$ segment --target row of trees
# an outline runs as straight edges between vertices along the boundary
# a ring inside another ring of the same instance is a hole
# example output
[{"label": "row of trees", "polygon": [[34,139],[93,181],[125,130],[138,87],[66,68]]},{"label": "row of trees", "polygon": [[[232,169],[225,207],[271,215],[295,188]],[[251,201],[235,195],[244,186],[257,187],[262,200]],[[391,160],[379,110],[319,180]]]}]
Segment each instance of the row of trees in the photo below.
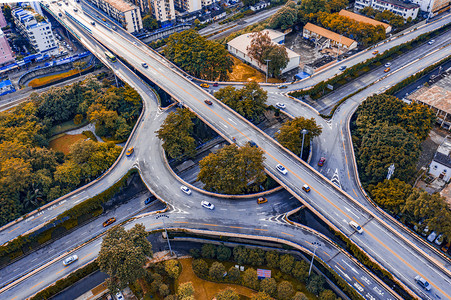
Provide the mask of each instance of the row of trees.
[{"label": "row of trees", "polygon": [[229,55],[225,47],[218,43],[206,39],[193,30],[189,30],[178,33],[174,33],[168,38],[164,52],[165,56],[185,71],[197,78],[214,81],[215,80],[226,81],[228,78],[228,72],[232,72],[233,61]]},{"label": "row of trees", "polygon": [[[401,27],[405,24],[404,19],[404,18],[388,10],[386,10],[382,11],[382,12],[375,9],[370,6],[368,6],[359,11],[363,14],[369,17],[371,17],[379,21],[389,23],[391,26],[396,27]],[[411,17],[407,18],[407,23],[410,23],[412,21]]]},{"label": "row of trees", "polygon": [[[113,137],[124,138],[129,134],[131,127],[139,115],[141,107],[140,96],[128,86],[121,88],[110,87],[108,83],[102,85],[94,77],[90,77],[84,81],[60,88],[52,88],[46,93],[30,95],[30,101],[18,106],[13,112],[0,112],[0,224],[2,225],[29,211],[61,196],[100,175],[115,161],[122,149],[111,143],[97,143],[91,140],[80,141],[71,146],[69,156],[48,148],[52,127],[64,122],[72,120],[77,123],[94,113],[94,107],[102,106],[104,111],[114,114],[115,120],[120,120],[114,124],[120,125],[113,134]],[[102,128],[106,126],[111,130],[110,119],[105,118],[105,125],[99,121],[97,127],[98,133],[102,133]]]},{"label": "row of trees", "polygon": [[[276,251],[266,251],[256,248],[251,249],[240,246],[231,249],[222,245],[217,246],[210,244],[203,244],[201,251],[195,250],[191,250],[191,254],[196,258],[193,262],[193,270],[198,277],[218,281],[224,281],[234,283],[239,283],[245,286],[260,292],[255,299],[271,299],[268,297],[274,297],[278,299],[300,299],[300,294],[296,292],[296,288],[289,282],[284,280],[290,279],[281,273],[291,276],[297,280],[306,283],[307,290],[317,295],[322,299],[336,299],[334,293],[324,289],[324,278],[315,274],[308,276],[309,266],[305,261],[297,261],[292,255],[288,254],[281,255]],[[221,261],[232,261],[242,265],[265,267],[275,270],[281,270],[272,272],[272,278],[265,279],[260,281],[254,268],[248,267],[243,273],[233,266],[227,270]],[[208,259],[215,259],[219,260],[209,264],[199,256]]]}]

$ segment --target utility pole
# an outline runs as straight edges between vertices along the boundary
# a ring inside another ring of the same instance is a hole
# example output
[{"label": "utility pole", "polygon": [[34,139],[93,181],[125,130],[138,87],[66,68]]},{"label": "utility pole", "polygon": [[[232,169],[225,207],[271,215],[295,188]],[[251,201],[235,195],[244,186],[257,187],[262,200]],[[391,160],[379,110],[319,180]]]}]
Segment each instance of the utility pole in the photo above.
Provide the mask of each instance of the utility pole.
[{"label": "utility pole", "polygon": [[312,267],[316,252],[317,248],[321,246],[321,244],[317,242],[313,242],[312,244],[313,244],[315,248],[314,249],[312,259],[310,265],[308,276],[310,276]]},{"label": "utility pole", "polygon": [[156,217],[157,220],[161,218],[162,218],[164,231],[165,231],[167,241],[169,248],[170,253],[171,257],[173,255],[173,251],[172,251],[168,235],[167,230],[166,228],[164,219],[167,218],[169,219],[169,216],[162,214],[161,214]]},{"label": "utility pole", "polygon": [[266,78],[265,83],[267,83],[269,70],[269,62],[272,61],[268,59],[264,60],[266,61],[267,70],[266,71]]},{"label": "utility pole", "polygon": [[308,130],[304,129],[302,129],[301,132],[302,136],[303,134],[302,139],[301,154],[300,156],[302,160],[303,147],[304,145],[304,140],[305,136],[308,132]]}]

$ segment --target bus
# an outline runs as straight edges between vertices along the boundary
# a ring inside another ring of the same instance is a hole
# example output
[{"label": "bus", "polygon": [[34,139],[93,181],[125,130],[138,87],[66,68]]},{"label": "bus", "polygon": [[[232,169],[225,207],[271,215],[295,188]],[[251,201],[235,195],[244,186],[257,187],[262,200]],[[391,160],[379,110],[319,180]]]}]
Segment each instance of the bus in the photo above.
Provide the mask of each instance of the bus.
[{"label": "bus", "polygon": [[109,51],[105,51],[105,56],[112,62],[116,62],[117,60],[115,56],[111,53]]}]

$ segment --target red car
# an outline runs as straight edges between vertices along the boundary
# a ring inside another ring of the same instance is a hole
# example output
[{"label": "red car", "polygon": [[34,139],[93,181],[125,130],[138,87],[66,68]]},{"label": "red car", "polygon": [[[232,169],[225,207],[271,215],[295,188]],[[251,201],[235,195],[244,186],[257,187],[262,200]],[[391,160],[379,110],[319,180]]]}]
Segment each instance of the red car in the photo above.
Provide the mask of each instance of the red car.
[{"label": "red car", "polygon": [[322,167],[324,164],[326,160],[326,158],[325,157],[321,157],[321,158],[318,162],[318,166]]},{"label": "red car", "polygon": [[213,85],[213,87],[218,87],[218,82],[214,82]]},{"label": "red car", "polygon": [[213,104],[212,101],[207,99],[208,100],[203,101],[208,105],[212,105]]}]

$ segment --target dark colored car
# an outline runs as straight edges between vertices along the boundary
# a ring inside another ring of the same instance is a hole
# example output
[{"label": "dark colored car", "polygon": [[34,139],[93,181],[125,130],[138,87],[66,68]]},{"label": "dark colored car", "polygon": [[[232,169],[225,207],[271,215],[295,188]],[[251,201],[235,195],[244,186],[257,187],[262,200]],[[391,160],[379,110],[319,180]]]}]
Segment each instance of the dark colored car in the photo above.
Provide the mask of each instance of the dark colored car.
[{"label": "dark colored car", "polygon": [[218,82],[214,82],[213,85],[213,87],[218,87]]},{"label": "dark colored car", "polygon": [[117,220],[113,217],[111,218],[110,218],[103,223],[103,227],[105,227],[115,222]]},{"label": "dark colored car", "polygon": [[318,166],[323,166],[326,160],[326,158],[325,157],[321,157],[321,158],[318,162]]},{"label": "dark colored car", "polygon": [[255,147],[258,148],[258,145],[253,141],[251,140],[248,142],[251,147]]},{"label": "dark colored car", "polygon": [[150,203],[154,200],[155,200],[155,196],[150,196],[152,197],[148,197],[145,201],[144,204],[146,205]]},{"label": "dark colored car", "polygon": [[208,100],[203,101],[208,105],[212,105],[213,104],[212,101],[207,99]]}]

